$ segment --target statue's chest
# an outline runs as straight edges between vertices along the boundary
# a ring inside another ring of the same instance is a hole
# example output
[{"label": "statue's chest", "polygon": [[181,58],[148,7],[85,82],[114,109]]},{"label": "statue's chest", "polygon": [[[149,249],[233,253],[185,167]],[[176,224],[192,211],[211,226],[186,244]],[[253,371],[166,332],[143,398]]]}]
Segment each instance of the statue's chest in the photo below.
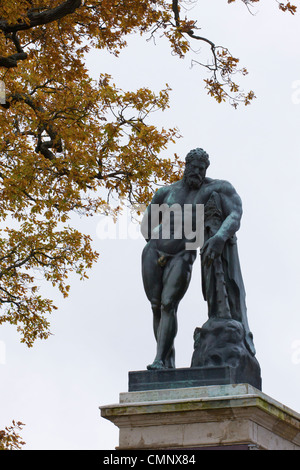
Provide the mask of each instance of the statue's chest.
[{"label": "statue's chest", "polygon": [[180,205],[182,208],[186,205],[190,205],[194,206],[197,204],[203,204],[200,201],[199,194],[198,196],[199,191],[191,191],[187,192],[179,189],[171,192],[165,200],[164,203],[169,204],[167,205],[171,206],[175,204]]}]

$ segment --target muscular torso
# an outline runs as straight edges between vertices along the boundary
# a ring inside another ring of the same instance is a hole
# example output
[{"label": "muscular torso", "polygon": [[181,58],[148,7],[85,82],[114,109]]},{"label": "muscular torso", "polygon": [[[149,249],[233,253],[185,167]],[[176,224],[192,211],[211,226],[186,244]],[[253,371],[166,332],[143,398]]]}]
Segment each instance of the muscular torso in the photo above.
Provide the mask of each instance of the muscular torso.
[{"label": "muscular torso", "polygon": [[[221,201],[226,196],[224,190],[224,183],[229,184],[221,180],[214,180],[206,177],[199,189],[191,189],[181,180],[168,187],[161,188],[153,199],[152,203],[159,205],[166,204],[170,207],[176,204],[180,206],[182,216],[181,220],[182,230],[182,236],[180,239],[176,239],[174,235],[174,224],[171,223],[170,228],[170,239],[163,238],[161,235],[156,239],[152,239],[148,242],[155,248],[165,253],[174,254],[179,253],[185,250],[187,242],[191,242],[191,239],[186,237],[186,232],[183,227],[184,223],[184,215],[185,205],[189,205],[193,207],[193,215],[192,217],[195,230],[196,205],[201,204],[205,205],[214,190],[221,196]],[[162,229],[161,225],[156,229]]]}]

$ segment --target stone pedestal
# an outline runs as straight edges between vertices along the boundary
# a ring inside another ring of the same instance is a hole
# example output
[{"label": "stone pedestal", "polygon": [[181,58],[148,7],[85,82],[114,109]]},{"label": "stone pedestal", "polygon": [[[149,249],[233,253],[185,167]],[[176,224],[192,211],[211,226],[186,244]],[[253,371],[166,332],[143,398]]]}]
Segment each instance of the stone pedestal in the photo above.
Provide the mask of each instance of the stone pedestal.
[{"label": "stone pedestal", "polygon": [[286,407],[252,386],[248,384],[229,384],[194,387],[140,391],[133,391],[120,394],[119,403],[100,407],[102,417],[107,419],[119,427],[120,432],[118,450],[169,450],[174,449],[189,450],[231,449],[246,450],[250,449],[273,450],[300,450],[300,414]]},{"label": "stone pedestal", "polygon": [[227,365],[222,366],[213,366],[170,369],[137,371],[129,372],[129,392],[134,391],[140,391],[164,389],[170,389],[216,385],[247,383],[260,390],[262,383],[260,373],[254,373],[245,367],[244,370],[239,366],[235,367]]}]

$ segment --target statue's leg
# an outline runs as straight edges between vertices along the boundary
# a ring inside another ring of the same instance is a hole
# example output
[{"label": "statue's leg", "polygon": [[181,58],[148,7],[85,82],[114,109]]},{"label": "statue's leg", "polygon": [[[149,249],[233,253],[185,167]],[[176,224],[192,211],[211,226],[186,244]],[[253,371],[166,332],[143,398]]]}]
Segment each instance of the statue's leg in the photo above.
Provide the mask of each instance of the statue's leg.
[{"label": "statue's leg", "polygon": [[153,329],[156,342],[158,337],[158,331],[161,318],[161,307],[162,279],[162,275],[163,271],[162,267],[158,263],[158,255],[156,249],[152,247],[149,242],[143,250],[142,259],[142,275],[145,292],[149,301],[150,301],[153,314]]},{"label": "statue's leg", "polygon": [[163,271],[158,262],[158,255],[156,249],[154,248],[148,243],[145,247],[142,254],[142,275],[143,283],[146,295],[151,304],[152,307],[156,313],[156,316],[158,316],[157,311],[160,310],[160,306],[162,289],[162,275]]},{"label": "statue's leg", "polygon": [[[171,347],[168,352],[164,361],[164,364],[166,368],[175,368],[175,351],[174,340],[173,343]],[[176,308],[175,316],[177,316],[177,310]]]},{"label": "statue's leg", "polygon": [[148,368],[166,368],[175,367],[175,355],[174,342],[177,332],[177,310],[179,302],[183,297],[190,283],[192,267],[195,257],[194,252],[184,252],[172,258],[167,264],[164,269],[163,276],[163,288],[161,298],[161,319],[159,325],[157,339],[157,353],[153,365]]}]

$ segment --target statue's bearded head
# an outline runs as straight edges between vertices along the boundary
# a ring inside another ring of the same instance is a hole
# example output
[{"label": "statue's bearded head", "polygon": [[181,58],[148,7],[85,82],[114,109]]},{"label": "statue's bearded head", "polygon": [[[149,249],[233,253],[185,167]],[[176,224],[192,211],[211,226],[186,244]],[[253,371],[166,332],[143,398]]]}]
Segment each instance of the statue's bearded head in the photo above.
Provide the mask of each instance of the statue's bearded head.
[{"label": "statue's bearded head", "polygon": [[188,185],[190,189],[199,189],[205,176],[208,167],[210,163],[208,154],[201,148],[197,148],[192,150],[187,154],[186,159],[186,164],[183,178],[185,183]]}]

